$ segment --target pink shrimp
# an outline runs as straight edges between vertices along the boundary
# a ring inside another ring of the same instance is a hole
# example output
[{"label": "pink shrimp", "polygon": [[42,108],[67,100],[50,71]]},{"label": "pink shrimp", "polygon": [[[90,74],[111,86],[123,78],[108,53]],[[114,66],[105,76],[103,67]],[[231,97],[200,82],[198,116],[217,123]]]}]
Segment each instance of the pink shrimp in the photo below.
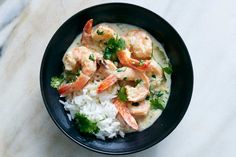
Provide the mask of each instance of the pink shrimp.
[{"label": "pink shrimp", "polygon": [[122,50],[117,53],[118,58],[120,62],[122,65],[127,66],[139,71],[143,71],[147,70],[150,63],[150,60],[140,60],[140,61],[136,59],[132,58],[131,57],[131,52],[127,49],[123,50]]},{"label": "pink shrimp", "polygon": [[89,43],[90,44],[92,37],[91,36],[93,24],[93,19],[91,19],[87,21],[83,29],[83,31],[81,41],[82,45],[83,45],[87,47],[88,47]]},{"label": "pink shrimp", "polygon": [[147,115],[149,110],[150,110],[150,105],[148,101],[141,101],[140,104],[139,102],[137,106],[136,106],[130,103],[128,106],[128,108],[131,114],[135,116],[145,116]]},{"label": "pink shrimp", "polygon": [[[93,52],[89,49],[83,46],[81,46],[71,51],[70,51],[65,54],[63,58],[63,62],[65,66],[65,70],[73,71],[77,67],[78,63],[81,67],[82,68],[80,74],[77,78],[75,82],[70,83],[61,85],[58,90],[61,95],[66,95],[72,92],[78,91],[82,89],[87,83],[95,72],[97,68],[95,58],[93,55]],[[93,57],[92,61],[91,58],[90,60],[91,56],[93,56]]]},{"label": "pink shrimp", "polygon": [[113,101],[113,103],[116,107],[119,113],[127,124],[128,125],[135,130],[138,130],[139,127],[135,119],[130,113],[129,109],[127,107],[128,104],[124,102],[123,102],[117,98],[116,97]]}]

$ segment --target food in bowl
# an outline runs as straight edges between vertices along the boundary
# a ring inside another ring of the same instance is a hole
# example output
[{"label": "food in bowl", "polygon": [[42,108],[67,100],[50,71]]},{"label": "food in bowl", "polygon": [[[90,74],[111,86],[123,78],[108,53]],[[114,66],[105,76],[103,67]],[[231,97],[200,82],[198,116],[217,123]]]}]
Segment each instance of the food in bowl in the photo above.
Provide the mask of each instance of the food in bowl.
[{"label": "food in bowl", "polygon": [[68,116],[69,120],[73,120],[75,125],[82,134],[93,135],[100,139],[113,138],[119,136],[124,137],[125,133],[141,131],[151,126],[160,115],[165,108],[169,96],[170,90],[172,68],[168,58],[162,45],[147,32],[142,29],[132,25],[119,23],[102,23],[93,27],[93,19],[90,19],[85,25],[81,34],[79,34],[65,53],[62,61],[64,65],[63,71],[60,76],[55,76],[51,78],[51,86],[57,89],[62,99],[58,100],[63,104]]}]

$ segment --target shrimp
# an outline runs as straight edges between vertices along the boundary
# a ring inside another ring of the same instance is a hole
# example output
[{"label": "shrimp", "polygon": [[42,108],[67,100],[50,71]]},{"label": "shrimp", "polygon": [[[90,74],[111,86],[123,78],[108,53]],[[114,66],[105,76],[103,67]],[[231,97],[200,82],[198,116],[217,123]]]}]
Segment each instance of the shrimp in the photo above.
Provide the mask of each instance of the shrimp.
[{"label": "shrimp", "polygon": [[87,77],[89,76],[83,74],[82,72],[78,78],[77,78],[75,82],[67,84],[65,84],[61,85],[58,90],[61,96],[62,95],[66,95],[76,91],[78,91],[82,89],[83,89],[83,88],[87,83],[90,79],[90,77]]},{"label": "shrimp", "polygon": [[150,105],[148,101],[143,101],[139,103],[138,104],[137,106],[133,104],[129,103],[128,106],[128,108],[131,114],[135,116],[145,116],[147,115],[149,110],[150,110]]},{"label": "shrimp", "polygon": [[83,31],[81,41],[82,45],[88,46],[91,42],[93,40],[98,42],[102,41],[106,41],[113,37],[115,37],[116,34],[114,30],[106,25],[104,24],[99,25],[94,31],[93,28],[93,19],[91,19],[87,21],[83,29]]},{"label": "shrimp", "polygon": [[[102,61],[103,59],[103,53],[101,49],[101,47],[105,46],[102,44],[102,46],[98,44],[102,43],[99,43],[101,41],[105,42],[106,41],[113,37],[115,37],[115,31],[106,25],[103,24],[98,26],[94,31],[93,28],[93,19],[91,19],[87,21],[83,29],[81,40],[81,44],[84,46],[89,48],[95,50],[94,54],[96,57],[97,61]],[[96,41],[98,42],[94,42],[95,41]]]},{"label": "shrimp", "polygon": [[132,58],[131,57],[131,52],[127,49],[123,50],[122,50],[117,53],[118,58],[121,64],[132,68],[139,71],[143,71],[147,70],[148,67],[150,63],[150,60],[145,60],[147,61],[141,60],[139,62],[139,60]]},{"label": "shrimp", "polygon": [[120,68],[117,70],[116,66],[111,62],[108,62],[110,65],[106,67],[103,67],[99,69],[101,73],[104,73],[107,77],[102,81],[98,87],[97,92],[97,93],[101,93],[103,91],[107,89],[113,85],[119,80],[123,80],[125,79],[129,81],[133,81],[140,78],[136,71],[128,67],[124,67]]},{"label": "shrimp", "polygon": [[128,81],[134,81],[138,79],[140,79],[144,81],[136,86],[137,87],[132,87],[128,85],[125,86],[128,100],[134,102],[136,102],[144,100],[149,93],[149,88],[150,84],[149,83],[149,79],[146,75],[145,73],[141,73],[132,69],[128,67],[123,67],[118,69],[121,70],[118,72],[117,70],[113,71],[109,71],[111,72],[100,84],[97,89],[97,93],[101,93],[103,91],[107,89],[113,85],[119,80],[124,80],[124,79]]},{"label": "shrimp", "polygon": [[99,25],[92,33],[92,38],[93,40],[98,42],[102,41],[104,42],[108,40],[113,37],[115,37],[116,34],[114,30],[106,25],[102,24],[103,25]]},{"label": "shrimp", "polygon": [[149,93],[149,90],[145,87],[141,85],[137,85],[136,87],[131,87],[133,86],[126,85],[125,87],[127,95],[127,99],[130,101],[135,102],[143,101]]},{"label": "shrimp", "polygon": [[117,54],[118,57],[121,64],[129,67],[142,72],[146,71],[147,72],[151,72],[157,75],[158,76],[162,77],[163,76],[163,72],[160,66],[155,61],[151,59],[152,60],[140,60],[140,61],[136,59],[131,58],[131,52],[129,50],[125,49],[126,50],[119,51]]},{"label": "shrimp", "polygon": [[93,24],[93,19],[91,19],[87,21],[83,29],[83,31],[81,41],[82,45],[83,45],[87,47],[91,44],[92,36],[91,36]]},{"label": "shrimp", "polygon": [[[81,47],[76,48],[72,51],[70,53],[70,51],[65,54],[63,58],[63,62],[65,66],[65,70],[72,71],[79,67],[77,66],[79,65],[81,66],[81,70],[80,74],[77,78],[75,82],[70,83],[66,84],[60,86],[58,90],[61,95],[66,95],[72,92],[78,91],[82,89],[85,86],[92,76],[96,71],[97,68],[96,65],[95,57],[92,51],[89,49],[83,46],[79,46]],[[93,56],[93,59],[91,59],[91,56]]]},{"label": "shrimp", "polygon": [[113,98],[113,103],[117,109],[119,113],[127,124],[128,125],[135,130],[138,130],[139,127],[135,119],[131,114],[128,108],[127,107],[128,104],[119,100],[120,99],[116,98],[114,100]]},{"label": "shrimp", "polygon": [[135,58],[142,59],[149,59],[151,58],[152,48],[152,42],[151,38],[147,35],[147,33],[141,30],[130,30],[125,36],[125,38],[128,48],[132,53],[132,54]]},{"label": "shrimp", "polygon": [[128,85],[125,86],[126,91],[127,95],[127,99],[130,101],[135,102],[143,101],[149,93],[149,89],[150,83],[149,78],[145,75],[147,74],[142,73],[138,73],[140,79],[142,80],[144,80],[135,87],[132,87]]},{"label": "shrimp", "polygon": [[148,67],[147,71],[151,72],[160,77],[163,77],[163,71],[159,64],[155,61],[153,60],[151,60],[151,62]]},{"label": "shrimp", "polygon": [[101,75],[105,77],[109,76],[112,72],[116,70],[117,68],[113,62],[109,60],[104,60],[106,59],[102,60],[102,64],[101,64],[99,69],[98,70],[98,71]]}]

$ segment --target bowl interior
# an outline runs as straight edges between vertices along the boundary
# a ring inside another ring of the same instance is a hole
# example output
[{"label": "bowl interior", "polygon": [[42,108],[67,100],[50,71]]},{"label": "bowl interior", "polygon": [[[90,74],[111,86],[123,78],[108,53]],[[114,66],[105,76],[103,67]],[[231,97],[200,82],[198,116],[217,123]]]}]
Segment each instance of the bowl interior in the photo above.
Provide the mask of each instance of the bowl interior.
[{"label": "bowl interior", "polygon": [[[167,136],[178,124],[184,115],[189,104],[192,92],[193,84],[193,74],[191,62],[186,46],[178,34],[167,22],[157,15],[152,12],[140,7],[128,4],[116,3],[104,4],[86,9],[76,14],[64,23],[56,32],[49,43],[45,52],[42,63],[40,77],[41,90],[45,105],[50,115],[59,128],[70,138],[77,143],[87,148],[101,153],[114,154],[125,154],[140,151],[149,147],[157,143]],[[153,125],[147,129],[141,132],[126,134],[125,138],[120,138],[120,137],[110,140],[103,141],[95,138],[81,135],[75,128],[73,122],[69,121],[63,107],[59,102],[59,96],[56,90],[50,87],[50,77],[61,74],[63,65],[62,58],[65,52],[77,35],[81,32],[86,21],[91,18],[94,18],[94,25],[98,24],[102,22],[125,23],[135,25],[144,29],[154,36],[158,41],[162,43],[173,67],[171,91],[167,106],[163,113]]]}]

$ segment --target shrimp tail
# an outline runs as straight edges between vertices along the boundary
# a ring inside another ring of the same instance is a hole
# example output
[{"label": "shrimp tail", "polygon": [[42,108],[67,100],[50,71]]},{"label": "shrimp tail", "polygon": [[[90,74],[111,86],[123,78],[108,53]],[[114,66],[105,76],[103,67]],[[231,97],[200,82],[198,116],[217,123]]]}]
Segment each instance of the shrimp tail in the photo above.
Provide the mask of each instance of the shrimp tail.
[{"label": "shrimp tail", "polygon": [[86,85],[90,78],[90,77],[86,75],[85,76],[82,72],[78,78],[77,78],[75,82],[66,84],[60,86],[58,90],[59,94],[63,96],[66,95],[70,94],[68,93],[79,91]]},{"label": "shrimp tail", "polygon": [[139,71],[144,71],[148,69],[150,62],[150,60],[147,60],[142,63],[136,59],[131,58],[126,55],[124,51],[119,51],[117,54],[118,57],[120,62],[121,62],[121,64],[125,65]]},{"label": "shrimp tail", "polygon": [[71,90],[71,84],[63,84],[65,85],[61,85],[58,90],[59,94],[63,96],[69,94]]},{"label": "shrimp tail", "polygon": [[88,45],[91,39],[91,36],[93,24],[93,19],[91,19],[87,21],[83,29],[82,38],[81,39],[81,43],[86,46]]},{"label": "shrimp tail", "polygon": [[105,79],[104,79],[98,87],[97,89],[97,93],[100,93],[110,87],[118,81],[118,79],[116,75],[112,74],[111,74]]},{"label": "shrimp tail", "polygon": [[127,103],[123,102],[117,98],[115,98],[114,100],[113,98],[113,103],[116,107],[119,113],[127,124],[128,125],[135,130],[138,130],[139,127],[135,119],[131,114],[127,106]]}]

